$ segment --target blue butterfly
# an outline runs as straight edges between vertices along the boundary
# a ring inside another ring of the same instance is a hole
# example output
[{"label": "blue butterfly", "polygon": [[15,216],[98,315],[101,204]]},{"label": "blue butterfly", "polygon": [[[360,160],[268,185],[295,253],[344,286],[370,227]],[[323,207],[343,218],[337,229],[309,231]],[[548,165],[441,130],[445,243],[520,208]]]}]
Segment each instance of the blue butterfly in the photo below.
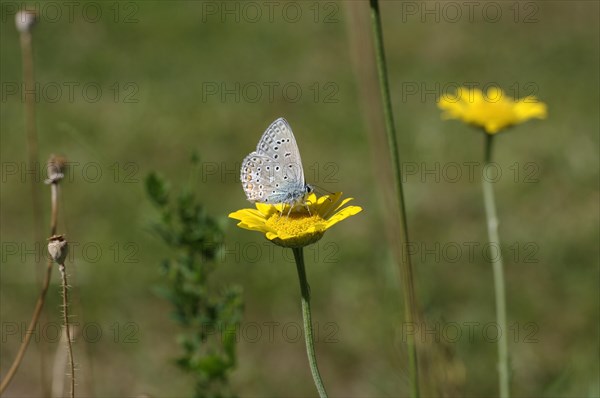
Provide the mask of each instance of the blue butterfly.
[{"label": "blue butterfly", "polygon": [[299,204],[303,204],[307,195],[313,191],[312,187],[306,183],[299,150],[294,135],[290,126],[284,118],[278,118],[266,130],[259,141],[256,150],[248,155],[242,162],[241,173],[241,179],[244,191],[249,201],[276,204],[280,203],[287,204],[292,208]]}]

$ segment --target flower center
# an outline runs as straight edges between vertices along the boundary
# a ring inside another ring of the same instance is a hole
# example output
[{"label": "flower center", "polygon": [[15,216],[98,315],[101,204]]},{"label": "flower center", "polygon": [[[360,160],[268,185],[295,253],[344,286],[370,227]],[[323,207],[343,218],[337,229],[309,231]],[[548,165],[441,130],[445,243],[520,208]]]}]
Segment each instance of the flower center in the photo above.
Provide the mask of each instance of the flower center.
[{"label": "flower center", "polygon": [[301,213],[291,213],[289,216],[285,214],[275,213],[266,221],[266,225],[272,228],[282,234],[293,236],[297,236],[307,232],[310,229],[318,231],[322,228],[318,227],[323,223],[324,219],[320,216],[316,214],[311,216]]},{"label": "flower center", "polygon": [[509,120],[513,118],[514,114],[513,109],[509,103],[504,102],[492,103],[484,102],[473,107],[473,112],[478,114],[481,119],[488,120]]}]

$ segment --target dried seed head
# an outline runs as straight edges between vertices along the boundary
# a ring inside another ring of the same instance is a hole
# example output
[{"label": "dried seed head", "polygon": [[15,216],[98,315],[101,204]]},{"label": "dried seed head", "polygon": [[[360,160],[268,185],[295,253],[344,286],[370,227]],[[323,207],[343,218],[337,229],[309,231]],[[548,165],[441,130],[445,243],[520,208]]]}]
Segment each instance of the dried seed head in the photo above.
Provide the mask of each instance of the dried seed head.
[{"label": "dried seed head", "polygon": [[55,235],[47,239],[49,240],[48,246],[48,251],[53,260],[59,264],[63,264],[66,257],[68,253],[68,245],[66,240],[65,240],[63,235]]},{"label": "dried seed head", "polygon": [[52,154],[49,159],[47,163],[47,171],[48,179],[45,180],[45,183],[48,184],[56,183],[61,180],[64,176],[63,172],[65,168],[67,163],[67,159],[63,156],[57,155]]},{"label": "dried seed head", "polygon": [[18,31],[22,33],[29,32],[36,23],[38,18],[37,17],[37,13],[33,11],[21,10],[16,13],[15,18],[16,27]]}]

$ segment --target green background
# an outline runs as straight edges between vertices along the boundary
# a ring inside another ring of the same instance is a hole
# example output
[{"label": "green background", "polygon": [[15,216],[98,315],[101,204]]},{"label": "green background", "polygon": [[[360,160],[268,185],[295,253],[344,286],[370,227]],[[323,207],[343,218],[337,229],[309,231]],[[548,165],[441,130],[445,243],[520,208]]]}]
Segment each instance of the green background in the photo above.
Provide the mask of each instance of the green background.
[{"label": "green background", "polygon": [[[73,164],[63,185],[58,229],[72,242],[73,319],[88,327],[86,340],[80,335],[75,350],[81,396],[178,396],[191,394],[190,380],[171,363],[179,352],[169,306],[155,292],[163,282],[158,262],[169,253],[148,228],[158,215],[145,196],[143,178],[154,169],[180,187],[189,180],[191,152],[201,155],[201,174],[192,182],[209,211],[227,225],[226,250],[213,281],[216,287],[234,283],[244,288],[245,314],[240,330],[239,363],[230,383],[239,396],[314,396],[303,340],[296,335],[301,322],[298,281],[290,253],[269,244],[259,234],[239,229],[226,214],[248,206],[238,180],[238,166],[271,121],[282,115],[292,124],[302,155],[307,180],[327,191],[343,191],[365,210],[331,229],[317,245],[306,249],[307,269],[313,300],[313,319],[319,326],[316,350],[322,375],[332,396],[400,396],[409,392],[399,275],[385,232],[391,210],[384,208],[384,193],[393,186],[376,160],[388,155],[373,146],[354,67],[349,30],[368,40],[370,28],[349,21],[348,2],[282,2],[269,6],[265,3],[156,1],[150,2],[80,2],[71,18],[64,3],[54,3],[63,15],[41,7],[41,21],[34,31],[35,74],[41,91],[36,107],[41,162],[52,153],[64,154]],[[502,173],[495,187],[505,259],[513,394],[517,396],[598,396],[598,276],[599,6],[595,1],[545,2],[480,2],[472,12],[461,2],[382,2],[383,25],[402,165],[418,169],[416,174],[405,174],[405,189],[418,299],[429,328],[416,336],[436,353],[432,362],[423,364],[435,377],[421,382],[438,395],[490,396],[497,393],[495,329],[483,330],[495,321],[492,272],[482,250],[486,233],[478,165],[471,179],[463,163],[482,161],[482,134],[456,121],[442,122],[436,96],[462,84],[497,85],[518,98],[532,93],[548,105],[548,119],[526,123],[498,136],[495,155]],[[2,264],[1,269],[2,373],[10,366],[21,338],[12,328],[23,334],[37,296],[29,177],[21,175],[26,157],[23,97],[10,91],[22,84],[19,42],[11,11],[16,2],[2,2],[1,49],[2,108],[0,113],[2,170],[1,215]],[[40,395],[38,345],[32,344],[6,396]],[[50,368],[58,345],[54,335],[60,320],[58,272],[54,273],[40,338],[50,346]],[[44,185],[45,226],[49,221],[49,189]],[[455,179],[455,164],[461,165],[462,176]],[[102,89],[97,102],[94,87]],[[372,62],[363,54],[359,62]]]}]

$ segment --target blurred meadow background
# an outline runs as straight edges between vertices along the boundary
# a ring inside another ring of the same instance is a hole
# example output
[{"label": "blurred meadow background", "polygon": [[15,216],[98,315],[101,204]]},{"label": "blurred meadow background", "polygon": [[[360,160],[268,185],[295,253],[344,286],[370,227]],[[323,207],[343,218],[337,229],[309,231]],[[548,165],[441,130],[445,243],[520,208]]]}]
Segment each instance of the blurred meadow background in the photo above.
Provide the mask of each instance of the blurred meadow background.
[{"label": "blurred meadow background", "polygon": [[[144,191],[144,177],[155,170],[177,190],[190,180],[207,211],[226,226],[225,251],[211,280],[212,287],[238,285],[243,288],[244,312],[238,343],[238,363],[229,383],[237,396],[315,396],[303,340],[297,337],[301,323],[298,280],[291,253],[268,243],[261,235],[236,228],[228,213],[249,206],[239,182],[239,163],[254,147],[266,127],[280,115],[292,125],[301,152],[307,180],[328,191],[343,191],[365,210],[329,231],[319,243],[305,249],[321,373],[332,397],[395,397],[409,394],[399,273],[386,233],[391,216],[384,197],[394,187],[380,159],[386,159],[365,113],[361,68],[374,62],[359,43],[372,37],[370,27],[352,17],[368,7],[357,2],[204,2],[198,1],[78,2],[71,15],[63,2],[3,2],[0,33],[2,98],[0,117],[2,170],[1,213],[2,264],[1,269],[2,377],[14,358],[39,291],[31,209],[30,175],[23,175],[27,159],[19,36],[14,24],[14,9],[26,5],[40,9],[40,21],[33,31],[35,79],[40,84],[36,110],[41,165],[52,152],[66,156],[71,164],[63,183],[58,229],[72,242],[71,278],[74,321],[89,326],[87,340],[80,335],[75,345],[79,396],[190,396],[190,379],[173,364],[180,350],[169,304],[156,291],[166,282],[158,263],[171,254],[149,228],[159,215]],[[458,122],[441,120],[436,98],[462,85],[499,86],[512,96],[535,95],[548,105],[548,119],[526,123],[497,136],[495,157],[503,174],[495,186],[505,261],[513,395],[519,397],[591,397],[599,395],[599,174],[599,3],[591,1],[478,2],[471,15],[463,2],[381,2],[390,83],[403,170],[418,301],[429,330],[417,339],[436,343],[440,358],[426,366],[438,373],[435,379],[420,380],[436,396],[494,397],[497,393],[496,345],[482,327],[495,321],[492,272],[482,248],[487,240],[480,182],[483,134]],[[39,344],[34,341],[5,396],[29,397],[41,395]],[[47,348],[50,368],[59,345],[55,335],[61,321],[58,272],[54,272],[39,338]],[[49,188],[43,186],[44,226],[49,224]],[[191,154],[200,156],[199,173],[191,175]],[[471,179],[467,162],[477,162]],[[52,4],[63,13],[58,17],[46,4]]]}]

